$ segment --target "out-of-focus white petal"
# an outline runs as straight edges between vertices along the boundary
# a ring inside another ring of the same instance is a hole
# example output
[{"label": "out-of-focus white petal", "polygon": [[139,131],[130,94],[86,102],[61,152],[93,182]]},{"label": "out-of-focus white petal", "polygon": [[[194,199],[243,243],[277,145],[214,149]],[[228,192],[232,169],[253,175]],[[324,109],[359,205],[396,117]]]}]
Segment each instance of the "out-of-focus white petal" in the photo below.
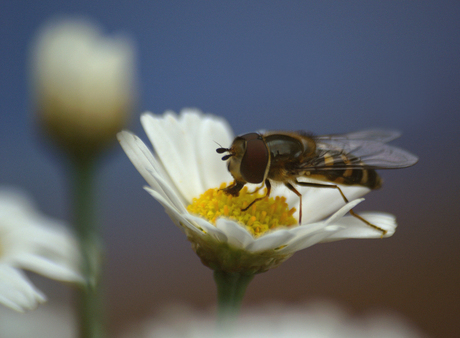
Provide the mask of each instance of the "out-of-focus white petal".
[{"label": "out-of-focus white petal", "polygon": [[4,249],[0,259],[2,262],[38,273],[50,278],[68,282],[83,282],[80,272],[80,251],[76,240],[70,230],[64,227],[65,225],[60,222],[37,215],[33,219],[29,219],[30,226],[18,226],[4,234],[1,240]]},{"label": "out-of-focus white petal", "polygon": [[42,306],[34,311],[23,313],[17,313],[5,308],[0,308],[0,334],[1,338],[73,338],[77,337],[77,330],[78,326],[76,322],[76,318],[70,306],[59,305],[50,301],[46,306]]},{"label": "out-of-focus white petal", "polygon": [[14,310],[21,312],[25,310],[34,309],[38,304],[46,301],[46,296],[33,286],[33,285],[28,279],[23,272],[8,265],[0,262],[0,303]]},{"label": "out-of-focus white petal", "polygon": [[14,258],[14,265],[22,268],[23,269],[35,272],[49,278],[67,282],[82,282],[84,281],[81,276],[74,267],[68,267],[61,262],[55,260],[51,260],[47,258],[28,253],[18,253]]},{"label": "out-of-focus white petal", "polygon": [[197,338],[225,337],[230,338],[278,338],[282,337],[297,338],[367,338],[371,337],[386,338],[420,338],[425,336],[420,330],[409,323],[403,318],[391,313],[368,314],[357,316],[350,313],[338,305],[327,302],[317,302],[306,304],[287,304],[273,303],[264,304],[258,307],[244,309],[229,332],[218,332],[216,328],[213,311],[200,311],[184,305],[170,305],[164,308],[152,318],[142,323],[135,323],[132,328],[120,337],[127,338]]},{"label": "out-of-focus white petal", "polygon": [[[43,276],[66,282],[81,283],[83,279],[80,273],[81,256],[77,242],[72,233],[63,222],[55,220],[40,214],[35,209],[29,197],[24,193],[15,189],[8,189],[2,188],[0,192],[0,262],[4,275],[0,276],[0,280],[4,283],[0,292],[0,296],[5,304],[10,300],[15,302],[24,309],[33,307],[39,302],[44,301],[44,297],[28,280],[26,276],[16,269],[26,269],[43,275]],[[8,283],[18,285],[16,290],[6,294],[2,293],[7,291]]]}]

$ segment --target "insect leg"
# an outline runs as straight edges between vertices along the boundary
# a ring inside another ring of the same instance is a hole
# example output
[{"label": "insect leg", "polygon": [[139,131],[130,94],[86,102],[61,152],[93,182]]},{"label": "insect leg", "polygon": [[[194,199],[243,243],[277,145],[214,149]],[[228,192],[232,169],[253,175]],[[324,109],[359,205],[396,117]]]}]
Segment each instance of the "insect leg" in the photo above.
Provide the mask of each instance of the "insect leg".
[{"label": "insect leg", "polygon": [[248,192],[248,194],[254,194],[258,192],[258,191],[264,187],[265,183],[263,183],[263,184],[256,188],[254,191]]},{"label": "insect leg", "polygon": [[300,200],[299,209],[299,225],[301,224],[302,214],[302,194],[299,194],[301,193],[297,191],[293,185],[289,183],[285,183],[285,186],[293,192],[298,196]]},{"label": "insect leg", "polygon": [[[307,182],[301,182],[296,180],[295,183],[302,186],[321,188],[331,188],[338,189],[342,197],[347,204],[349,201],[344,194],[341,189],[338,185],[330,184],[323,184]],[[372,224],[357,214],[351,209],[350,209],[349,213],[353,216],[359,219],[366,224],[371,227],[381,232],[382,232],[382,238],[387,232],[387,231],[377,226]]]},{"label": "insect leg", "polygon": [[232,184],[225,188],[221,189],[219,189],[219,191],[221,190],[225,192],[227,194],[234,196],[238,196],[241,189],[244,187],[245,183],[241,182],[239,182],[235,180]]},{"label": "insect leg", "polygon": [[244,211],[248,210],[255,202],[259,201],[264,199],[264,198],[269,196],[271,191],[271,185],[268,179],[266,179],[265,182],[265,184],[267,188],[267,193],[262,197],[254,199],[246,208],[240,210]]}]

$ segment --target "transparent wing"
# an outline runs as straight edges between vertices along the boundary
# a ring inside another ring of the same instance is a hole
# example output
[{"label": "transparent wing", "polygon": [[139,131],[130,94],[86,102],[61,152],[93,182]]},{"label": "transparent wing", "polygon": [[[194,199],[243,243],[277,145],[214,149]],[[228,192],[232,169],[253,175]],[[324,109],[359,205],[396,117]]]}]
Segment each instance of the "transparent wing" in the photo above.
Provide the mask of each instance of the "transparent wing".
[{"label": "transparent wing", "polygon": [[[324,170],[369,169],[391,169],[408,167],[413,165],[418,161],[418,157],[405,150],[385,143],[400,136],[400,133],[395,131],[375,130],[364,131],[341,135],[332,135],[320,136],[315,138],[317,144],[316,157],[301,166],[302,170]],[[333,162],[333,165],[326,165],[324,159],[328,155]]]},{"label": "transparent wing", "polygon": [[367,130],[354,132],[345,134],[338,134],[319,136],[315,138],[318,140],[323,140],[328,141],[328,140],[337,142],[349,140],[360,140],[373,141],[377,142],[386,143],[391,141],[401,136],[401,132],[394,130],[376,129]]}]

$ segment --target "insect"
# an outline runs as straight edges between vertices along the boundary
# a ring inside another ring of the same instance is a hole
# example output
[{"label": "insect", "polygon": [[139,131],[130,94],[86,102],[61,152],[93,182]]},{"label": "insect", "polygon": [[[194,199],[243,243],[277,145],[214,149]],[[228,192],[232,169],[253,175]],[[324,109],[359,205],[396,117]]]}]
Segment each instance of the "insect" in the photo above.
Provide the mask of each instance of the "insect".
[{"label": "insect", "polygon": [[[399,137],[399,132],[388,130],[368,130],[339,135],[313,136],[303,132],[284,132],[248,133],[235,138],[230,148],[216,148],[217,153],[228,153],[221,159],[227,162],[228,169],[235,181],[223,190],[226,194],[237,196],[245,184],[249,183],[266,185],[267,190],[265,196],[253,200],[243,211],[247,210],[252,205],[270,195],[271,187],[271,181],[282,183],[300,198],[299,213],[299,225],[302,218],[302,196],[295,187],[295,185],[319,188],[337,189],[347,204],[348,200],[339,185],[357,185],[377,189],[381,187],[382,180],[375,170],[403,168],[414,165],[418,160],[417,156],[397,147],[391,146],[386,143]],[[350,214],[372,227],[382,232],[382,236],[386,234],[385,230],[372,224],[350,209]],[[318,183],[299,181],[302,176],[323,182]]]}]

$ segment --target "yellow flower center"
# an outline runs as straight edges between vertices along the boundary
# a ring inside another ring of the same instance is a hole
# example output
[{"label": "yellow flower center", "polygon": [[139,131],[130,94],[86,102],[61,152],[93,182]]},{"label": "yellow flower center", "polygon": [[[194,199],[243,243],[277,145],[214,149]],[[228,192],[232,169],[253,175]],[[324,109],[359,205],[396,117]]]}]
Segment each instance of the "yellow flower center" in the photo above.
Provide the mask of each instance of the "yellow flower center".
[{"label": "yellow flower center", "polygon": [[246,211],[242,211],[255,199],[264,196],[258,193],[248,193],[247,186],[242,189],[238,197],[225,194],[221,189],[225,188],[227,184],[223,183],[219,189],[215,188],[207,190],[199,198],[194,198],[191,204],[186,208],[190,213],[198,215],[208,220],[215,225],[217,217],[224,217],[235,220],[242,224],[251,233],[257,237],[263,234],[267,231],[280,227],[289,227],[297,224],[297,220],[293,216],[296,208],[289,208],[285,197],[265,198],[255,203]]}]

